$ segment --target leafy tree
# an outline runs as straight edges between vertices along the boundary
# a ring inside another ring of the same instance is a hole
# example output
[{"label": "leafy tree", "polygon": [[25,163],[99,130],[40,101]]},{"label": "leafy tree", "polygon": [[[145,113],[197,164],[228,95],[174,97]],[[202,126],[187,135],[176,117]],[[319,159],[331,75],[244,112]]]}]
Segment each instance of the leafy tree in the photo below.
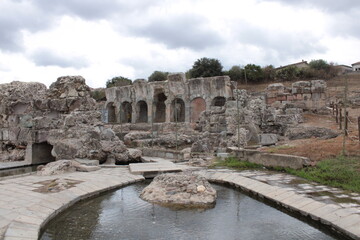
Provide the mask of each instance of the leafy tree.
[{"label": "leafy tree", "polygon": [[98,102],[102,101],[106,101],[105,89],[103,88],[97,88],[99,89],[95,89],[90,92],[91,97],[95,99]]},{"label": "leafy tree", "polygon": [[125,77],[119,76],[118,77],[114,77],[106,82],[106,88],[114,87],[118,87],[130,85],[132,84],[132,81],[129,79]]},{"label": "leafy tree", "polygon": [[276,71],[273,65],[268,65],[263,68],[264,80],[267,81],[273,81],[275,80],[276,72]]},{"label": "leafy tree", "polygon": [[245,80],[250,83],[256,83],[260,82],[264,80],[264,74],[262,69],[259,65],[251,64],[247,64],[244,68],[245,74],[244,72],[244,76],[246,73],[246,78]]},{"label": "leafy tree", "polygon": [[230,70],[225,73],[225,75],[228,75],[232,81],[236,81],[241,82],[244,78],[244,73],[243,69],[239,66],[234,65],[234,66],[231,67]]},{"label": "leafy tree", "polygon": [[321,70],[328,71],[330,68],[330,64],[328,64],[325,60],[321,59],[317,59],[319,60],[311,60],[309,63],[310,68],[317,70]]},{"label": "leafy tree", "polygon": [[192,78],[203,77],[221,76],[223,73],[222,71],[223,67],[221,63],[218,59],[204,57],[195,61],[191,69],[190,70],[190,74]]},{"label": "leafy tree", "polygon": [[290,66],[285,68],[284,68],[277,71],[276,74],[276,79],[283,81],[298,80],[299,68],[294,66]]},{"label": "leafy tree", "polygon": [[169,73],[167,72],[158,71],[154,71],[148,78],[149,83],[150,82],[157,81],[164,81],[166,80]]}]

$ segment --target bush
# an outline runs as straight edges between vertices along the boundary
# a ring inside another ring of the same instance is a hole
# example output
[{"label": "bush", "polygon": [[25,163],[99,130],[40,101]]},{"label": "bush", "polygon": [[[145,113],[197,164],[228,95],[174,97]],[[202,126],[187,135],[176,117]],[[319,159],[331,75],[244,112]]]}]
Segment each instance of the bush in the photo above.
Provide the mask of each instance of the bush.
[{"label": "bush", "polygon": [[132,81],[130,79],[120,76],[118,77],[114,77],[106,82],[106,88],[114,87],[118,87],[130,85],[132,84]]},{"label": "bush", "polygon": [[148,77],[148,81],[150,82],[159,81],[163,81],[167,80],[168,72],[156,71],[155,71]]}]

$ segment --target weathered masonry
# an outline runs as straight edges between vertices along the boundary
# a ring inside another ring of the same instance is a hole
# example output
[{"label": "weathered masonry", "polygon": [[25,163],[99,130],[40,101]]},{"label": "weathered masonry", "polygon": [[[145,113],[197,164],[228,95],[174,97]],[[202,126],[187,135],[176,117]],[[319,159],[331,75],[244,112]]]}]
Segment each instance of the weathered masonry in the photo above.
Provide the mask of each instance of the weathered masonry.
[{"label": "weathered masonry", "polygon": [[144,123],[183,122],[194,123],[200,118],[200,113],[213,107],[224,106],[227,100],[233,99],[233,86],[228,76],[223,76],[204,78],[186,79],[185,74],[181,73],[170,74],[167,81],[161,82],[148,82],[144,80],[138,80],[134,81],[133,85],[106,89],[106,96],[107,100],[104,113],[104,120],[109,123]]}]

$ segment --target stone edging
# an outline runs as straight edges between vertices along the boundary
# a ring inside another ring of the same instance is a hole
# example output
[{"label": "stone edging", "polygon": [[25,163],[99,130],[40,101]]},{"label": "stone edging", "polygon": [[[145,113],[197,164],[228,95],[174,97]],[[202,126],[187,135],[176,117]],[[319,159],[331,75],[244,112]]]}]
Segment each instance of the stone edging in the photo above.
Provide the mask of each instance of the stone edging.
[{"label": "stone edging", "polygon": [[3,240],[21,240],[38,239],[40,236],[40,232],[47,223],[59,214],[76,203],[82,200],[98,195],[107,191],[111,190],[144,180],[144,177],[140,175],[127,175],[119,181],[101,181],[93,182],[81,188],[75,187],[62,191],[52,196],[46,196],[46,199],[50,199],[51,203],[48,202],[39,204],[37,211],[43,213],[43,215],[41,219],[29,216],[30,215],[21,215],[9,224],[4,234]]},{"label": "stone edging", "polygon": [[233,173],[225,173],[217,172],[211,173],[207,172],[205,176],[209,181],[219,183],[226,183],[240,188],[245,191],[250,192],[260,197],[275,203],[291,211],[299,213],[304,216],[308,217],[325,225],[344,235],[356,240],[360,240],[360,214],[357,214],[349,210],[333,204],[326,204],[300,195],[292,191],[275,186],[273,186],[251,179],[237,175]]}]

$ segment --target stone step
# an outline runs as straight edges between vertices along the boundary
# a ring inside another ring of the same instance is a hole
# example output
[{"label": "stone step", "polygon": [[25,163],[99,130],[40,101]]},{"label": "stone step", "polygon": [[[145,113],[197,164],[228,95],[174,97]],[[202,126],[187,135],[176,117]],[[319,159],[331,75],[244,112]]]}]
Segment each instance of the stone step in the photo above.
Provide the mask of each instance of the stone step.
[{"label": "stone step", "polygon": [[156,162],[154,163],[139,163],[129,164],[129,168],[131,173],[134,174],[140,174],[144,176],[146,178],[152,178],[159,174],[164,173],[174,172],[178,172],[182,171],[182,168],[171,162]]}]

